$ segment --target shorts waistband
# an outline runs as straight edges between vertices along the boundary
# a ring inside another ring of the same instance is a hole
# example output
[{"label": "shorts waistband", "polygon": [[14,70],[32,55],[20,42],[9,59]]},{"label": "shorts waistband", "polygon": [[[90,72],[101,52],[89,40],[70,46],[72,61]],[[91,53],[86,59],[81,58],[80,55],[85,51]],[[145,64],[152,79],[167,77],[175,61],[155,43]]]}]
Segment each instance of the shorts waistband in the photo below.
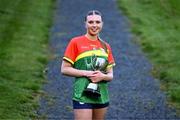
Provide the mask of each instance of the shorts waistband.
[{"label": "shorts waistband", "polygon": [[73,101],[73,109],[97,109],[104,108],[109,106],[109,102],[102,104],[89,103],[85,103],[74,100]]}]

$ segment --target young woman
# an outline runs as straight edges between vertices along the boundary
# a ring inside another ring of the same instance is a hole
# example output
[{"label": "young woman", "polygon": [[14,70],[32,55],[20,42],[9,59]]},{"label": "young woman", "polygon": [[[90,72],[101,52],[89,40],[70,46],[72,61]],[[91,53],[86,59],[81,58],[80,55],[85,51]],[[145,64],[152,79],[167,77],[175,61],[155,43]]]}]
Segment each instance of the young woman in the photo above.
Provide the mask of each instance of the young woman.
[{"label": "young woman", "polygon": [[[115,64],[111,49],[108,43],[107,43],[103,41],[99,38],[99,34],[103,26],[102,14],[98,11],[97,10],[93,10],[88,12],[88,13],[85,17],[85,24],[86,30],[87,30],[85,35],[79,36],[72,38],[65,51],[65,52],[62,63],[61,70],[62,74],[75,77],[74,85],[73,98],[73,106],[75,118],[77,120],[103,120],[109,104],[109,97],[108,92],[107,83],[113,79],[113,67]],[[100,96],[96,97],[90,94],[85,94],[85,90],[86,90],[89,83],[96,83],[98,87],[99,92]],[[108,62],[104,70],[100,70],[100,68],[95,68],[97,69],[93,68],[101,65],[100,64],[99,62],[98,64],[92,62],[96,62],[97,58],[101,58]],[[96,66],[92,66],[95,65],[96,64]]]}]

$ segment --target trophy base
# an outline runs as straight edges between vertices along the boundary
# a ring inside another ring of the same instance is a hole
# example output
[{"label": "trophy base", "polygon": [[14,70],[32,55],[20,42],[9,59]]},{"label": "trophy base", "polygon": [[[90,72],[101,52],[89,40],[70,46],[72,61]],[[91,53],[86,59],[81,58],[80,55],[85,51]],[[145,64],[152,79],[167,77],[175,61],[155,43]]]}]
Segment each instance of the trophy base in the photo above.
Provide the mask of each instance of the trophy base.
[{"label": "trophy base", "polygon": [[85,90],[84,89],[84,93],[88,96],[97,98],[101,96],[100,92],[97,90],[92,89],[88,88]]}]

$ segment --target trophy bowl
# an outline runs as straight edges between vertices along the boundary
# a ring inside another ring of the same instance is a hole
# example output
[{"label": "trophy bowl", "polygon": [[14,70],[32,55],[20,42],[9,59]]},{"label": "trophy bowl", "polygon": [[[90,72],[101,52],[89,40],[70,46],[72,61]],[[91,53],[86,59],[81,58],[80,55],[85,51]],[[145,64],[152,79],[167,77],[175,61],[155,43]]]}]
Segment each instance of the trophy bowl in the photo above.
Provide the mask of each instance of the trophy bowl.
[{"label": "trophy bowl", "polygon": [[103,72],[104,72],[108,64],[107,60],[103,58],[101,58],[95,57],[92,62],[93,71],[94,70],[99,70]]},{"label": "trophy bowl", "polygon": [[[92,60],[90,64],[91,65],[87,65],[91,67],[90,69],[95,71],[96,70],[100,70],[100,71],[105,73],[106,68],[108,64],[107,60],[103,58],[97,57],[95,56]],[[87,96],[96,97],[100,97],[101,95],[99,90],[98,85],[99,84],[90,82],[87,87],[84,91],[84,92]]]}]

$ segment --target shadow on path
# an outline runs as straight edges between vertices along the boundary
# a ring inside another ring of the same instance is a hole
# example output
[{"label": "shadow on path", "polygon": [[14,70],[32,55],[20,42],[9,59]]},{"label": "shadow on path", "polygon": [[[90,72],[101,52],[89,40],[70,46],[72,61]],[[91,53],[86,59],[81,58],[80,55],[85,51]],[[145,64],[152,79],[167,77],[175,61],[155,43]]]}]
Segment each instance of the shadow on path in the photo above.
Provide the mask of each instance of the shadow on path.
[{"label": "shadow on path", "polygon": [[150,75],[151,65],[141,51],[139,47],[132,42],[133,37],[129,31],[129,28],[127,20],[117,8],[115,0],[57,0],[57,7],[54,19],[54,24],[51,30],[50,48],[52,55],[56,59],[51,60],[48,65],[49,70],[48,73],[48,83],[44,87],[44,89],[47,94],[40,100],[41,106],[38,112],[38,114],[48,119],[73,119],[72,103],[71,99],[72,91],[72,86],[73,78],[68,77],[60,75],[60,66],[61,62],[66,46],[71,38],[75,36],[85,34],[84,21],[84,16],[89,10],[96,9],[102,12],[104,16],[104,28],[100,36],[112,46],[112,50],[115,58],[116,63],[116,67],[114,69],[114,79],[109,85],[111,103],[106,118],[109,120],[136,120],[165,119],[178,119],[175,113],[174,109],[167,107],[166,102],[166,97],[164,93],[159,89],[159,82]]}]

